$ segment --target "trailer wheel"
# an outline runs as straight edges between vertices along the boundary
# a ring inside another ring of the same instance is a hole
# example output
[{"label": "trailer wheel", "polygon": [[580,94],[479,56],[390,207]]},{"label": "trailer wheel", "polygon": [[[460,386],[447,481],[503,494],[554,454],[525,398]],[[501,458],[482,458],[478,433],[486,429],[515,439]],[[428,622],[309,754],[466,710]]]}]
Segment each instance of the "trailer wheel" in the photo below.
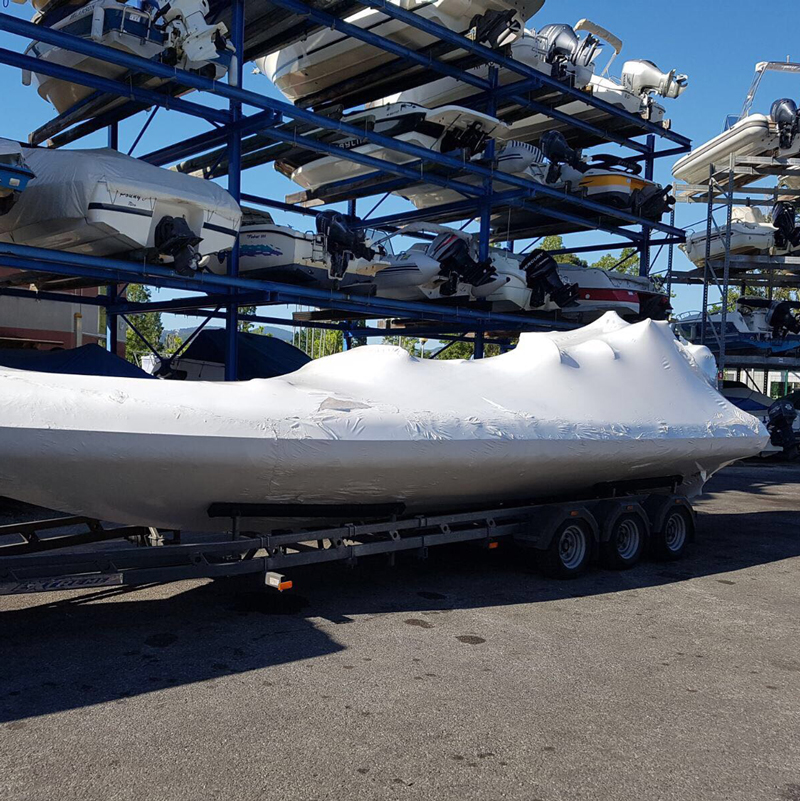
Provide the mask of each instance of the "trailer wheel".
[{"label": "trailer wheel", "polygon": [[610,569],[622,570],[630,568],[640,561],[644,552],[648,534],[645,516],[638,514],[622,514],[613,523],[608,540],[602,543],[600,552],[603,565]]},{"label": "trailer wheel", "polygon": [[544,573],[555,578],[567,579],[574,578],[582,574],[588,567],[592,554],[593,537],[589,524],[582,520],[566,520],[558,527],[553,536],[549,547],[543,554],[541,560],[541,566]]},{"label": "trailer wheel", "polygon": [[659,559],[667,561],[679,560],[684,554],[689,541],[693,537],[694,520],[690,511],[685,507],[676,505],[669,509],[664,518],[659,531],[653,532],[652,539],[654,556]]}]

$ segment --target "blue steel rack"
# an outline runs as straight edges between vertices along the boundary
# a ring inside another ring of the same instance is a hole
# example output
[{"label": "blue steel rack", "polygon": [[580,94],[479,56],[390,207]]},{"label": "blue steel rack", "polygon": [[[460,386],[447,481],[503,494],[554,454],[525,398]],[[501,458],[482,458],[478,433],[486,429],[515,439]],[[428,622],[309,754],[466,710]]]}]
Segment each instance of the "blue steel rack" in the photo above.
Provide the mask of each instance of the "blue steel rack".
[{"label": "blue steel rack", "polygon": [[[491,214],[501,209],[534,212],[549,225],[548,232],[603,230],[623,240],[567,249],[563,252],[603,251],[633,245],[639,252],[642,273],[648,272],[651,246],[673,246],[684,238],[677,227],[645,219],[508,174],[502,175],[503,191],[494,190],[492,169],[453,156],[434,152],[345,123],[330,113],[331,106],[352,107],[380,95],[380,80],[391,74],[393,87],[411,88],[446,75],[476,89],[462,104],[502,116],[522,109],[550,116],[562,126],[569,141],[583,147],[607,141],[632,149],[651,178],[655,159],[689,151],[688,138],[602,101],[384,0],[215,0],[211,13],[228,25],[235,52],[226,84],[0,13],[0,30],[71,50],[128,70],[120,79],[108,79],[0,48],[0,63],[88,86],[94,94],[31,135],[32,143],[66,144],[107,126],[110,145],[116,147],[118,121],[149,108],[167,108],[207,121],[213,129],[143,156],[143,160],[162,167],[187,159],[211,178],[227,173],[229,190],[237,201],[313,215],[316,211],[241,192],[241,170],[270,160],[270,143],[287,143],[347,159],[375,170],[368,175],[329,188],[325,203],[381,194],[420,178],[464,195],[466,200],[422,212],[415,210],[368,220],[369,227],[388,229],[416,220],[444,221],[480,219],[480,252],[489,253]],[[238,246],[234,248],[226,276],[198,275],[185,277],[154,265],[0,243],[0,265],[20,270],[15,282],[5,282],[0,293],[70,303],[75,297],[61,290],[82,285],[107,285],[108,294],[90,301],[107,309],[109,347],[115,347],[116,318],[158,310],[225,319],[228,341],[226,378],[235,379],[238,308],[247,305],[301,304],[338,312],[343,321],[308,320],[304,326],[341,330],[345,336],[384,336],[396,329],[363,327],[363,320],[385,318],[416,321],[415,334],[452,340],[474,331],[477,357],[487,333],[570,327],[562,321],[534,315],[494,313],[476,308],[394,301],[243,278],[238,275]],[[243,61],[272,52],[321,27],[332,28],[395,56],[367,87],[346,82],[309,101],[307,109],[242,88]],[[366,6],[429,34],[436,44],[415,51],[346,22],[343,18]],[[339,131],[410,157],[403,165],[383,161],[315,139],[312,131]],[[136,304],[126,301],[120,288],[133,282],[203,294],[171,301]],[[603,125],[572,119],[553,107],[571,97],[604,113]],[[222,110],[175,95],[190,90],[215,95],[228,103]],[[512,70],[520,79],[509,85],[497,86],[497,69]],[[103,110],[93,118],[78,122],[76,113],[93,105]],[[490,65],[488,80],[466,71],[482,61]],[[281,318],[252,314],[245,319],[285,323]],[[156,88],[142,86],[142,76],[160,81]],[[34,293],[21,287],[34,281],[40,289]],[[440,60],[453,52],[464,54],[453,60]],[[658,140],[666,140],[670,146],[657,150]],[[472,184],[459,180],[469,176],[478,181]]]}]

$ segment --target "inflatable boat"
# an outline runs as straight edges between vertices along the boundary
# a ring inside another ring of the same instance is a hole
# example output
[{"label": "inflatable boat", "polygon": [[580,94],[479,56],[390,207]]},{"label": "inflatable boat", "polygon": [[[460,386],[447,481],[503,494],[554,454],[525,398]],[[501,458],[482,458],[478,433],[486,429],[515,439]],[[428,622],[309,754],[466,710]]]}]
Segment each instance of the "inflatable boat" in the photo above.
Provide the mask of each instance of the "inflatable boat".
[{"label": "inflatable boat", "polygon": [[[328,28],[310,35],[303,40],[255,61],[258,68],[289,100],[298,101],[353,77],[369,75],[370,71],[394,59],[394,55]],[[479,43],[495,48],[502,48],[521,36],[526,21],[540,9],[544,0],[433,0],[389,0],[404,10],[413,12],[454,32],[464,34]],[[347,18],[347,22],[415,50],[437,42],[433,37],[401,21],[387,17],[375,9],[366,8]],[[466,55],[463,50],[452,50],[444,59],[451,60]]]},{"label": "inflatable boat", "polygon": [[[344,115],[343,122],[436,152],[461,151],[467,158],[482,149],[488,137],[501,135],[506,130],[504,125],[491,116],[456,106],[445,106],[430,110],[411,103],[397,103],[373,109],[360,110]],[[297,148],[276,162],[275,168],[306,190],[313,191],[333,182],[349,179],[375,172],[374,168],[331,155],[322,156],[305,148]],[[354,152],[397,164],[415,161],[415,157],[343,134],[327,141]]]},{"label": "inflatable boat", "polygon": [[[774,206],[771,217],[767,217],[758,207],[733,207],[730,230],[729,248],[732,255],[762,255],[783,256],[797,252],[800,248],[800,227],[796,224],[794,206],[787,202],[779,202]],[[714,226],[710,238],[706,230],[689,233],[685,242],[678,246],[695,265],[702,266],[708,256],[711,260],[724,258],[728,236],[727,227]]]},{"label": "inflatable boat", "polygon": [[177,271],[191,271],[197,267],[201,255],[231,248],[238,232],[242,212],[231,195],[215,183],[162,169],[110,149],[68,150],[22,147],[22,155],[35,176],[12,209],[0,218],[0,241],[97,256],[127,255],[173,266]]},{"label": "inflatable boat", "polygon": [[27,165],[24,158],[22,146],[17,142],[0,138],[0,215],[7,214],[17,201],[34,175],[32,171]]},{"label": "inflatable boat", "polygon": [[[225,75],[230,64],[232,49],[226,41],[227,29],[220,23],[211,26],[204,21],[209,9],[207,0],[171,0],[167,2],[127,3],[116,0],[89,0],[83,4],[60,0],[32,0],[37,13],[32,20],[36,24],[148,59],[166,56],[176,68],[190,71],[218,81]],[[68,49],[33,40],[24,53],[52,65],[72,68],[110,79],[120,78],[127,69]],[[39,95],[50,102],[61,115],[96,91],[90,87],[27,70],[23,74],[23,83],[30,85],[35,78]],[[149,88],[158,87],[164,80],[154,78],[140,85]],[[86,115],[99,113],[96,108]],[[83,118],[77,112],[75,120]]]},{"label": "inflatable boat", "polygon": [[565,333],[524,333],[511,353],[475,361],[416,359],[400,348],[383,345],[365,346],[314,361],[286,376],[235,383],[149,381],[0,370],[0,495],[57,510],[117,522],[189,530],[228,528],[231,521],[208,518],[211,503],[274,503],[273,517],[246,520],[245,529],[267,530],[288,525],[279,510],[287,504],[314,504],[317,523],[325,519],[324,506],[403,503],[409,513],[451,509],[470,504],[591,493],[597,483],[677,477],[678,491],[689,498],[698,494],[709,477],[730,462],[760,453],[768,438],[762,423],[728,403],[715,389],[715,362],[709,350],[678,341],[667,324],[649,321],[631,325],[610,313],[588,327]]}]

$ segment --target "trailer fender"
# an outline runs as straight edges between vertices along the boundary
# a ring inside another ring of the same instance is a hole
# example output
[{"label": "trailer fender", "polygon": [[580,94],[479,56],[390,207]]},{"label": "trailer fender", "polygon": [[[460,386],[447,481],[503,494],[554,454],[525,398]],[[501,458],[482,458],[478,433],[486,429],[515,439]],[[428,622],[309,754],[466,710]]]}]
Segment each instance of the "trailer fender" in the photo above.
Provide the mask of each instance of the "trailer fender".
[{"label": "trailer fender", "polygon": [[513,536],[514,542],[522,547],[538,550],[548,550],[556,531],[566,520],[580,520],[585,522],[590,528],[594,545],[593,550],[595,556],[599,545],[599,527],[594,515],[584,506],[579,504],[559,504],[551,506],[545,506],[532,512],[521,527],[521,531]]},{"label": "trailer fender", "polygon": [[677,495],[654,495],[648,495],[643,504],[644,510],[649,518],[653,534],[659,533],[663,531],[666,519],[676,506],[686,510],[688,527],[687,533],[689,542],[695,541],[695,529],[696,513],[689,502],[685,497]]},{"label": "trailer fender", "polygon": [[608,542],[614,529],[614,526],[622,515],[634,515],[640,518],[647,536],[649,536],[651,522],[645,510],[639,502],[613,499],[609,499],[600,502],[591,509],[592,513],[596,519],[599,527],[599,543]]}]

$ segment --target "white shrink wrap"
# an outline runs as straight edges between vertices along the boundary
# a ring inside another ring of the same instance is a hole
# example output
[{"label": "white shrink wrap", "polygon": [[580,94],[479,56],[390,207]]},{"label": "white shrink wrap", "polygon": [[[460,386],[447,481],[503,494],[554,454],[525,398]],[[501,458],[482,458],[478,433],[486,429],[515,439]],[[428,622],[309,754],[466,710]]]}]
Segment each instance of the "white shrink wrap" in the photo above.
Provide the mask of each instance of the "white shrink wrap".
[{"label": "white shrink wrap", "polygon": [[[681,475],[686,496],[696,495],[711,474],[733,461],[760,453],[769,438],[760,421],[731,405],[713,386],[715,365],[709,350],[677,341],[666,322],[626,323],[610,312],[593,324],[568,333],[523,333],[518,346],[507,354],[475,361],[420,360],[393,346],[367,346],[314,361],[293,373],[277,378],[236,383],[149,381],[0,370],[0,494],[62,511],[123,523],[205,530],[227,526],[227,520],[208,520],[207,509],[212,502],[312,503],[316,504],[405,502],[409,511],[430,511],[477,503],[568,494],[579,496],[599,482]],[[286,525],[286,521],[247,521],[247,529]]]}]

